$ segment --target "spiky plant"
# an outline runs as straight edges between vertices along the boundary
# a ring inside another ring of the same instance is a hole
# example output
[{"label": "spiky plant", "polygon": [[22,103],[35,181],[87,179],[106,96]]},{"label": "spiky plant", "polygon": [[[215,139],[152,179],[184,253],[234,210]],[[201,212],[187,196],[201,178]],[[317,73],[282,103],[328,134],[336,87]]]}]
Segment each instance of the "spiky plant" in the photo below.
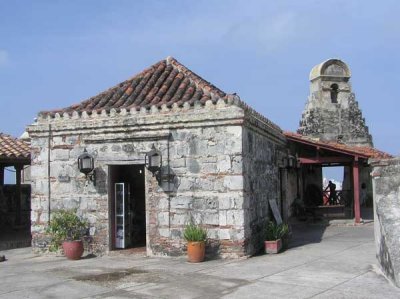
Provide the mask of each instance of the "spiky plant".
[{"label": "spiky plant", "polygon": [[272,241],[277,240],[282,238],[289,233],[289,228],[288,224],[283,223],[281,224],[277,224],[271,221],[269,221],[266,226],[265,229],[265,240],[268,241]]},{"label": "spiky plant", "polygon": [[190,223],[185,226],[183,235],[185,240],[189,242],[195,242],[206,241],[208,232],[205,228],[203,228],[200,226],[193,223]]}]

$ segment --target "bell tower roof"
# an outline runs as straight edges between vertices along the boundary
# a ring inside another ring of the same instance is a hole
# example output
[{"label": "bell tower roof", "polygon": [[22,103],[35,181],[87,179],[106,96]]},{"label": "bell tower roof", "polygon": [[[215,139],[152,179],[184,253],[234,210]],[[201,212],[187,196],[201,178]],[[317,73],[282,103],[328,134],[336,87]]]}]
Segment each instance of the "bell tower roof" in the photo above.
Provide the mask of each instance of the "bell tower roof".
[{"label": "bell tower roof", "polygon": [[336,59],[329,59],[313,67],[311,71],[309,76],[309,80],[312,81],[318,78],[323,77],[328,78],[328,79],[333,77],[338,78],[348,79],[351,77],[351,73],[349,68],[346,63],[345,64],[342,60]]}]

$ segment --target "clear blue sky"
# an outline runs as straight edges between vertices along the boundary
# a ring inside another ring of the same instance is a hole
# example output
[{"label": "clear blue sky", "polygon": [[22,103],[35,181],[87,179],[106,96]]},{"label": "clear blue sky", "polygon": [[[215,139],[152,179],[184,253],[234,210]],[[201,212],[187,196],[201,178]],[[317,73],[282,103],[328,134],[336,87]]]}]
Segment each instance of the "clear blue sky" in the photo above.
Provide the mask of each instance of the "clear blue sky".
[{"label": "clear blue sky", "polygon": [[333,57],[343,59],[351,67],[353,89],[374,139],[375,147],[396,155],[400,155],[400,103],[400,0],[366,1],[338,0],[310,1],[223,1],[120,1],[82,0],[14,1],[0,0],[0,131],[16,136],[20,135],[41,110],[65,107],[94,95],[130,77],[156,62],[170,55],[204,78],[228,93],[236,92],[247,103],[286,130],[296,131],[309,91],[308,75],[314,65]]}]

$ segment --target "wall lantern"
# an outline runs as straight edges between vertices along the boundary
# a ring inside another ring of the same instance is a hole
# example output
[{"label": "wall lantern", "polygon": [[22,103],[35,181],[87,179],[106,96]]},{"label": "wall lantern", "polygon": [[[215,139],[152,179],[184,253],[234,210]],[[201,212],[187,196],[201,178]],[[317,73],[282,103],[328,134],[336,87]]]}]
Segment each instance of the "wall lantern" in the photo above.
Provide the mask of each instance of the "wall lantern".
[{"label": "wall lantern", "polygon": [[289,168],[299,168],[300,166],[300,164],[298,158],[296,156],[288,155],[287,157],[283,158],[283,163],[284,167]]},{"label": "wall lantern", "polygon": [[166,192],[173,192],[175,189],[176,180],[175,179],[176,177],[169,165],[169,149],[167,152],[167,165],[163,166],[162,161],[162,156],[160,151],[155,148],[154,144],[153,144],[150,151],[145,154],[145,166],[156,178],[158,182],[160,187]]},{"label": "wall lantern", "polygon": [[78,168],[80,172],[85,174],[86,178],[94,182],[94,186],[95,184],[95,177],[94,164],[94,160],[93,156],[88,153],[87,152],[86,148],[85,147],[84,152],[84,153],[79,156],[78,159]]},{"label": "wall lantern", "polygon": [[154,143],[150,151],[146,153],[145,158],[145,165],[148,169],[151,172],[158,177],[160,173],[162,164],[162,156],[160,151],[155,148]]}]

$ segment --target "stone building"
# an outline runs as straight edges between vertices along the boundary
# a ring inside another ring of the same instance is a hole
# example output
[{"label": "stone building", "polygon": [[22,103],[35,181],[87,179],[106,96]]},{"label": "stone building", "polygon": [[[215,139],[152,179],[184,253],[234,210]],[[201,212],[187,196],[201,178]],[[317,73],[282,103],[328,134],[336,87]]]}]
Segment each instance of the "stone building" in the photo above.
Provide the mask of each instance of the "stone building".
[{"label": "stone building", "polygon": [[[201,224],[209,230],[210,243],[207,254],[225,257],[239,257],[256,253],[262,245],[263,238],[261,229],[270,218],[269,201],[274,199],[281,208],[281,195],[280,164],[287,158],[286,140],[280,128],[245,104],[237,95],[227,94],[198,76],[170,56],[133,77],[81,103],[59,110],[41,112],[36,122],[28,127],[32,150],[31,178],[32,182],[32,227],[33,247],[37,250],[47,247],[48,241],[44,230],[51,214],[58,209],[74,208],[89,220],[91,240],[89,248],[92,252],[101,253],[123,247],[146,246],[147,255],[180,255],[185,249],[182,233],[185,224],[191,221]],[[78,159],[85,151],[93,157],[95,168],[88,176],[78,170]],[[161,171],[153,175],[145,165],[152,148],[162,159]],[[119,215],[124,214],[125,231],[120,230]],[[122,193],[125,197],[125,208],[119,207]]]}]

